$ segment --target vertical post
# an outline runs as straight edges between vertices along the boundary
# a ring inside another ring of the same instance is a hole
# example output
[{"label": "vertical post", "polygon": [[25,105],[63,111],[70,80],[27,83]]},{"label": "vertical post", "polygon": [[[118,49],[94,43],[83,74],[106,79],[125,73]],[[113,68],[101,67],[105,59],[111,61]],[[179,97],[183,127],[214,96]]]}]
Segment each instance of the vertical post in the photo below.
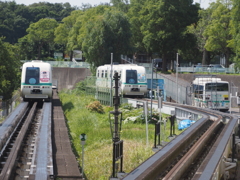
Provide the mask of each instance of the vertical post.
[{"label": "vertical post", "polygon": [[115,89],[114,104],[115,109],[114,116],[114,129],[113,140],[114,142],[118,142],[120,140],[119,133],[119,126],[118,128],[119,123],[118,120],[119,122],[118,117],[119,113],[118,109],[120,104],[119,100],[118,91],[118,74],[117,71],[114,75],[115,85]]},{"label": "vertical post", "polygon": [[124,142],[120,143],[120,153],[121,157],[120,162],[120,172],[123,172],[123,143]]},{"label": "vertical post", "polygon": [[87,135],[84,133],[83,132],[80,136],[81,143],[82,147],[82,179],[84,179],[84,148],[85,142],[87,138]]},{"label": "vertical post", "polygon": [[111,74],[110,72],[111,80],[110,78],[111,84],[110,97],[110,106],[112,107],[113,106],[112,99],[112,92],[113,84],[112,86],[113,80],[113,53],[111,53]]},{"label": "vertical post", "polygon": [[173,128],[172,126],[173,132],[174,137],[176,135],[175,132],[175,116],[174,114],[172,118],[173,124],[172,123]]},{"label": "vertical post", "polygon": [[178,102],[178,54],[177,52],[177,56],[176,61],[177,59],[176,66],[176,79],[177,89],[176,102],[177,104]]},{"label": "vertical post", "polygon": [[229,107],[230,111],[230,115],[231,113],[231,103],[232,93],[230,93],[230,102],[229,106],[230,108]]},{"label": "vertical post", "polygon": [[157,137],[156,133],[157,135],[156,131],[157,133],[157,123],[155,123],[155,130],[154,143],[154,148],[156,148],[156,143]]},{"label": "vertical post", "polygon": [[82,177],[84,180],[84,145],[82,143]]},{"label": "vertical post", "polygon": [[113,159],[112,163],[113,167],[112,166],[113,170],[112,168],[113,173],[112,171],[112,177],[115,178],[116,176],[116,171],[115,173],[116,169],[116,158],[115,160],[116,154],[115,155],[116,151],[116,146],[114,141],[113,143]]},{"label": "vertical post", "polygon": [[159,126],[160,132],[158,136],[158,145],[161,145],[160,140],[161,126],[161,115],[162,101],[162,97],[159,96],[158,99],[158,106],[160,114],[159,117]]},{"label": "vertical post", "polygon": [[170,123],[170,136],[168,137],[172,137],[172,116],[169,117]]},{"label": "vertical post", "polygon": [[152,103],[153,99],[152,100],[153,92],[153,58],[152,61],[152,71],[151,84],[151,111],[150,118],[152,118],[152,105],[153,101]]},{"label": "vertical post", "polygon": [[232,134],[232,162],[234,162],[235,152],[235,134]]},{"label": "vertical post", "polygon": [[[119,150],[122,154],[122,150],[120,150],[119,149],[120,137],[121,123],[121,119],[119,124],[119,122],[118,116],[122,113],[118,110],[120,103],[120,99],[118,94],[118,81],[119,77],[117,71],[114,75],[115,84],[114,89],[115,87],[115,94],[113,98],[114,111],[109,112],[111,113],[115,116],[114,117],[113,127],[111,127],[112,136],[113,144],[113,154],[112,167],[113,165],[112,173],[111,177],[114,178],[118,177],[117,176],[116,169],[117,167],[116,162],[119,158]],[[120,166],[122,172],[122,165],[123,159],[121,159]],[[123,143],[122,141],[121,143]]]},{"label": "vertical post", "polygon": [[148,146],[148,102],[146,102],[148,101],[144,102],[144,108],[145,116],[146,130],[146,143]]}]

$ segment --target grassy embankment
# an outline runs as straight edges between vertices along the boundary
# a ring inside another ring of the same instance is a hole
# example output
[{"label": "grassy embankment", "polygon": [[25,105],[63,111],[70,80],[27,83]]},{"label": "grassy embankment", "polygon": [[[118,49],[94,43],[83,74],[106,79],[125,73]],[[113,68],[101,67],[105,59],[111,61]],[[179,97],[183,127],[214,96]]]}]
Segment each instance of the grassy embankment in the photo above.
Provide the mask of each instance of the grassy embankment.
[{"label": "grassy embankment", "polygon": [[[113,110],[111,107],[99,105],[94,98],[76,90],[58,93],[62,102],[63,107],[73,144],[76,153],[79,157],[78,159],[81,167],[82,163],[82,144],[81,146],[79,136],[83,133],[87,134],[86,144],[84,146],[84,171],[88,180],[107,180],[111,176],[112,170],[112,139],[109,121],[109,112]],[[123,120],[125,120],[122,125],[121,138],[124,142],[123,161],[124,163],[123,170],[128,173],[146,159],[153,154],[152,148],[154,144],[154,124],[148,124],[149,136],[149,145],[146,144],[146,128],[142,109],[134,109],[126,104],[125,106],[120,108],[120,111],[123,112]],[[170,123],[167,121],[165,130],[164,141],[168,141]],[[135,122],[126,120],[126,117],[133,119],[137,119]],[[163,119],[167,117],[167,115],[163,115]],[[176,131],[176,135],[181,132]]]}]

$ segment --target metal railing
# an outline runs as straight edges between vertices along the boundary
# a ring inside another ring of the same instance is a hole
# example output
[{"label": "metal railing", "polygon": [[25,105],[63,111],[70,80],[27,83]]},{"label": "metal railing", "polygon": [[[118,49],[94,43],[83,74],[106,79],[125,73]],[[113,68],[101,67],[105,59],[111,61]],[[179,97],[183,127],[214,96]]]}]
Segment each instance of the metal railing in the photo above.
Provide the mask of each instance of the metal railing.
[{"label": "metal railing", "polygon": [[[78,68],[90,68],[90,64],[86,62],[70,61],[43,61],[48,63],[51,64],[52,67],[63,67]],[[32,60],[21,60],[21,62],[29,62]]]},{"label": "metal railing", "polygon": [[210,68],[207,66],[203,66],[205,67],[178,67],[178,72],[181,73],[187,72],[188,73],[199,73],[197,72],[206,73],[220,73],[233,74],[238,73],[240,72],[236,72],[234,68]]},{"label": "metal railing", "polygon": [[1,105],[0,103],[1,106],[0,107],[0,119],[4,119],[7,116],[13,111],[16,106],[17,102],[20,102],[21,101],[20,94],[15,94],[17,95],[14,95],[11,99],[3,101],[0,101]]}]

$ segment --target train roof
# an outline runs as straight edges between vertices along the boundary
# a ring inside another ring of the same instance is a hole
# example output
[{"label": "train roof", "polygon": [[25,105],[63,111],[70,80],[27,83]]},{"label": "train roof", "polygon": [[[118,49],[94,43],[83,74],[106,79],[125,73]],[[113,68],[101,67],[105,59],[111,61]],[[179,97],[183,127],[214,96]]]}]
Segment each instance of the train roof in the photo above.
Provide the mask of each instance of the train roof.
[{"label": "train roof", "polygon": [[50,66],[50,63],[45,62],[41,60],[33,60],[31,61],[23,63],[26,64],[42,64],[40,63],[45,64],[49,64]]},{"label": "train roof", "polygon": [[[114,70],[119,69],[133,68],[136,69],[145,69],[145,68],[144,66],[140,66],[136,64],[113,64],[113,69],[116,69]],[[100,66],[96,69],[98,70],[102,70],[111,68],[111,64],[106,64],[101,66]]]},{"label": "train roof", "polygon": [[[138,66],[140,65],[134,64],[113,64],[113,66]],[[106,65],[101,65],[104,66],[111,66],[111,64],[104,64]]]},{"label": "train roof", "polygon": [[229,83],[226,81],[222,81],[221,78],[195,78],[195,81],[194,79],[193,84],[198,84],[213,83]]},{"label": "train roof", "polygon": [[31,60],[33,61],[25,62],[21,68],[30,67],[30,66],[33,67],[31,66],[35,67],[33,66],[44,68],[51,68],[51,64],[43,61],[41,60]]}]

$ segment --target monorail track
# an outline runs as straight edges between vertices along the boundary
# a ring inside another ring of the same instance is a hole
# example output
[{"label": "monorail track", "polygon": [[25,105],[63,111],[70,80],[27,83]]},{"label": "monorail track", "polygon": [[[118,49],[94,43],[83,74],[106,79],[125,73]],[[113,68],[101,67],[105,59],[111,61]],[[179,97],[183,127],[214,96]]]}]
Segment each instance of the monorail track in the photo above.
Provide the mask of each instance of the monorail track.
[{"label": "monorail track", "polygon": [[[238,119],[236,116],[220,112],[197,108],[190,106],[168,103],[164,103],[165,105],[174,106],[183,110],[189,111],[191,113],[195,113],[202,114],[202,118],[200,119],[190,127],[161,149],[131,172],[121,179],[128,180],[136,179],[134,180],[162,179],[166,180],[191,179],[207,179],[234,178],[235,174],[231,172],[236,170],[237,163],[236,160],[229,162],[230,154],[234,154],[231,143],[231,135],[235,133],[238,126]],[[225,164],[222,159],[227,159]],[[226,165],[229,168],[225,168]]]},{"label": "monorail track", "polygon": [[[10,131],[5,131],[10,134],[9,138],[5,142],[6,144],[2,150],[1,157],[0,156],[2,166],[0,176],[0,180],[37,179],[51,179],[53,175],[53,171],[51,147],[51,103],[44,103],[42,106],[42,102],[31,103],[27,106],[26,111],[22,113],[19,117],[20,118],[15,127],[15,128]],[[47,125],[47,127],[44,127],[44,124]],[[48,138],[43,137],[47,136]]]},{"label": "monorail track", "polygon": [[56,91],[54,91],[52,102],[39,102],[32,103],[22,102],[6,119],[0,126],[0,180],[44,180],[57,179],[72,180],[74,179],[81,180],[82,176],[80,172],[80,167],[72,150],[71,143],[69,139],[68,129],[66,125],[64,116],[60,101]]}]

